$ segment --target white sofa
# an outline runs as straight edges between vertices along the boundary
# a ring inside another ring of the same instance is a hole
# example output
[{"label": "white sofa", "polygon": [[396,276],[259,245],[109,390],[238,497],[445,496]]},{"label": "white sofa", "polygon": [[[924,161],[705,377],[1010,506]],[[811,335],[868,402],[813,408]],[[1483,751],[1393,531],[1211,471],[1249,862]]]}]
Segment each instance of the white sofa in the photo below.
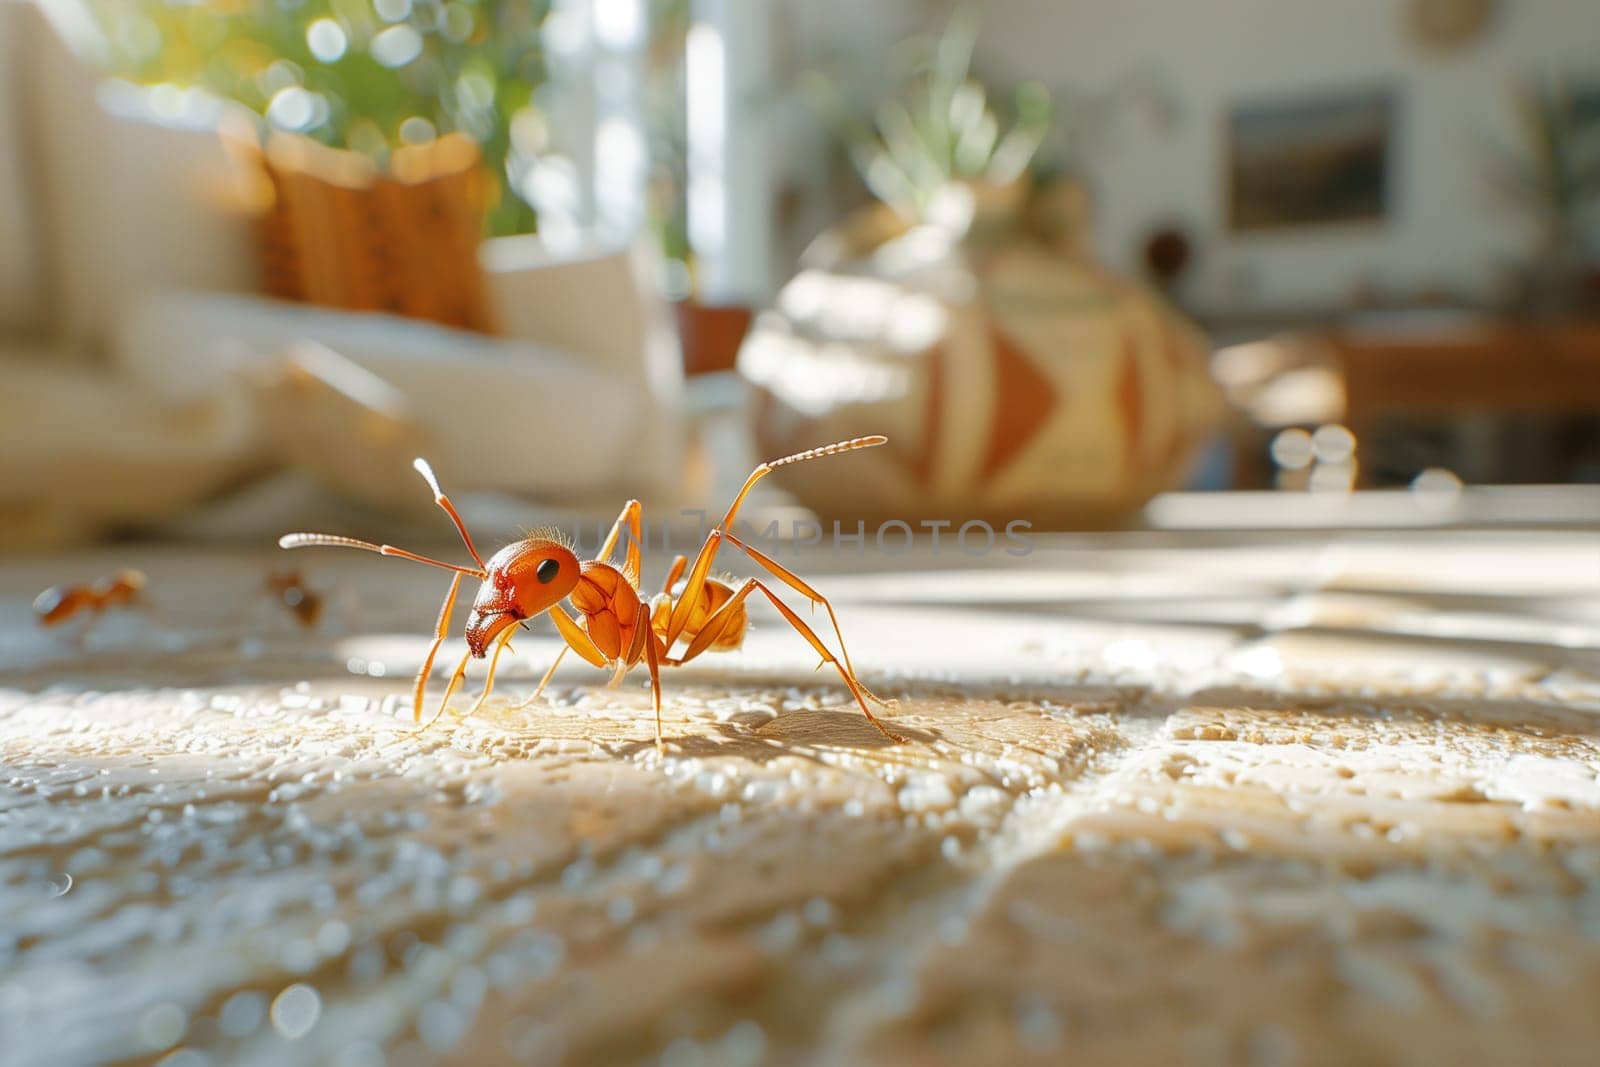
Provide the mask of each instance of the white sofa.
[{"label": "white sofa", "polygon": [[[357,414],[372,391],[341,389],[341,359],[383,386],[384,418],[403,427],[407,443],[426,450],[448,486],[564,501],[631,495],[670,500],[681,475],[680,364],[666,307],[653,293],[637,250],[602,249],[553,260],[533,237],[486,241],[482,255],[500,336],[486,337],[384,315],[356,314],[275,302],[258,297],[254,226],[235,195],[238,178],[215,130],[228,105],[197,92],[148,91],[100,79],[88,61],[97,44],[94,27],[72,0],[0,0],[0,545],[84,538],[111,526],[156,525],[274,465],[295,464],[345,490],[409,475],[360,418],[319,418],[304,389],[280,388],[297,352],[316,351],[299,375]],[[383,503],[393,494],[374,490],[368,500]]]}]

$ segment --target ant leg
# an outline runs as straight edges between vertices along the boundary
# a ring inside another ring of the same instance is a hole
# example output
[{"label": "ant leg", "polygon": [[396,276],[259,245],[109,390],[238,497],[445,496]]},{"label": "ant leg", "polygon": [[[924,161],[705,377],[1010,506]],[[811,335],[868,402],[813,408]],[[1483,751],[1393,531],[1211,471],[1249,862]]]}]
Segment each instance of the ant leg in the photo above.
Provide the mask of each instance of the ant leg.
[{"label": "ant leg", "polygon": [[534,693],[520,703],[516,705],[516,710],[522,710],[532,706],[548,685],[570,646],[563,645],[540,681]]},{"label": "ant leg", "polygon": [[465,653],[452,674],[437,712],[424,725],[414,732],[414,736],[420,734],[427,729],[442,716],[447,709],[449,701],[454,692],[463,680],[471,655],[470,650]]},{"label": "ant leg", "polygon": [[517,710],[527,709],[540,697],[552,678],[570,647],[563,645],[541,679],[534,693],[515,706]]},{"label": "ant leg", "polygon": [[605,669],[611,663],[605,655],[595,644],[586,631],[565,612],[560,606],[556,605],[547,610],[561,635],[569,647],[594,666]]},{"label": "ant leg", "polygon": [[646,628],[645,649],[645,656],[652,689],[652,699],[655,718],[655,740],[658,753],[664,755],[665,749],[662,733],[662,704],[659,671],[662,652],[659,646],[659,639],[649,627],[648,609],[641,607],[641,612],[639,625]]},{"label": "ant leg", "polygon": [[811,628],[768,587],[758,579],[751,578],[746,580],[735,594],[712,615],[681,657],[673,665],[679,665],[699,655],[709,648],[732,620],[732,609],[743,601],[753,592],[758,591],[764,594],[797,632],[808,641],[822,658],[824,664],[831,663],[840,674],[868,721],[887,738],[897,743],[904,743],[906,739],[890,731],[867,707],[864,689],[845,665],[835,658]]},{"label": "ant leg", "polygon": [[670,650],[688,622],[693,606],[697,604],[724,534],[732,525],[739,509],[748,494],[761,479],[778,467],[885,444],[888,439],[878,434],[840,442],[800,452],[758,465],[747,478],[720,523],[710,531],[689,573],[682,596],[674,606],[663,640],[666,649]]},{"label": "ant leg", "polygon": [[454,524],[468,551],[480,569],[486,569],[485,564],[475,547],[462,518],[441,488],[431,467],[425,459],[418,457],[413,461],[413,466],[424,478],[433,492],[436,504],[444,510]]},{"label": "ant leg", "polygon": [[499,659],[502,652],[509,647],[511,636],[516,632],[516,627],[509,627],[498,640],[493,654],[490,659],[484,690],[465,717],[470,717],[478,712],[491,694],[493,687]]},{"label": "ant leg", "polygon": [[628,529],[629,537],[625,556],[624,573],[630,576],[637,587],[641,574],[642,506],[637,499],[628,501],[619,515],[602,545],[596,558],[600,562],[607,562],[615,548],[618,539],[624,527]]},{"label": "ant leg", "polygon": [[104,609],[91,606],[83,610],[80,625],[76,627],[73,638],[74,643],[80,651],[87,652],[89,648],[89,637],[102,615]]},{"label": "ant leg", "polygon": [[152,600],[145,596],[139,596],[127,604],[129,610],[141,613],[151,622],[162,629],[169,630],[173,629],[172,621],[164,611]]},{"label": "ant leg", "polygon": [[414,723],[421,721],[422,709],[427,681],[432,671],[436,656],[449,630],[453,610],[462,576],[460,571],[453,575],[450,588],[442,604],[436,624],[434,639],[421,665],[415,680],[414,700],[413,705]]},{"label": "ant leg", "polygon": [[724,535],[720,528],[711,530],[704,542],[687,577],[681,594],[673,605],[662,640],[665,648],[670,651],[690,619],[693,606],[699,602],[701,594]]},{"label": "ant leg", "polygon": [[[854,678],[856,673],[851,662],[837,617],[829,600],[798,576],[765,554],[741,541],[730,533],[726,535],[729,542],[739,548],[755,562],[792,589],[809,599],[814,605],[820,603],[827,612],[839,643],[844,664]],[[893,706],[891,701],[886,701],[870,691],[857,677],[857,683],[870,699],[882,706]]]},{"label": "ant leg", "polygon": [[597,667],[604,668],[610,665],[605,656],[594,643],[585,630],[558,605],[548,610],[560,635],[566,643],[544,675],[534,693],[517,707],[522,708],[529,706],[542,694],[568,650],[575,651],[588,662]]},{"label": "ant leg", "polygon": [[670,595],[673,585],[681,578],[687,563],[687,558],[679,553],[674,559],[667,573],[661,592]]}]

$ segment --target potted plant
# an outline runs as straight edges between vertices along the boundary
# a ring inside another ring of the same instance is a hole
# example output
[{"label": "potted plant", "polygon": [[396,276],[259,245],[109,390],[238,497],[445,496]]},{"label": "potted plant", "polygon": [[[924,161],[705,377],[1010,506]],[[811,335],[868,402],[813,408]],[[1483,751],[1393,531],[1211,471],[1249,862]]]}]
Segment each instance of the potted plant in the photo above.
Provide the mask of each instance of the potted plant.
[{"label": "potted plant", "polygon": [[847,483],[812,471],[779,471],[774,476],[823,515],[862,514],[887,519],[1020,521],[1054,527],[1120,523],[1157,492],[1182,483],[1190,456],[1212,426],[1220,404],[1207,372],[1208,349],[1201,335],[1157,293],[1096,263],[1084,238],[1088,197],[1077,180],[1041,178],[1030,164],[1052,129],[1051,94],[1035,82],[1017,88],[1001,114],[993,94],[970,72],[977,23],[959,12],[941,35],[926,41],[897,92],[877,102],[867,121],[828,80],[811,77],[808,89],[830,114],[876,203],[841,222],[807,249],[801,269],[744,343],[738,366],[757,394],[755,433],[762,451],[775,454],[842,436],[887,432],[892,444],[864,457]]}]

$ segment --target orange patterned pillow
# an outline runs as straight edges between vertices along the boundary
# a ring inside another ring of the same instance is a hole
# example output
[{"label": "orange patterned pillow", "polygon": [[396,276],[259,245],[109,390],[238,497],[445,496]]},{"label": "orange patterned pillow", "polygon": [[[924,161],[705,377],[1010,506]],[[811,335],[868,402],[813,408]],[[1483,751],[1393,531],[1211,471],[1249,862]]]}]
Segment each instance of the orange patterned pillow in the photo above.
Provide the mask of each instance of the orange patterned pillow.
[{"label": "orange patterned pillow", "polygon": [[278,298],[344,309],[383,311],[482,332],[492,332],[485,285],[478,254],[482,231],[484,184],[481,153],[472,141],[459,133],[395,151],[383,170],[365,156],[328,147],[297,135],[273,134],[262,151],[251,138],[233,140],[264,177],[260,244],[265,289]]}]

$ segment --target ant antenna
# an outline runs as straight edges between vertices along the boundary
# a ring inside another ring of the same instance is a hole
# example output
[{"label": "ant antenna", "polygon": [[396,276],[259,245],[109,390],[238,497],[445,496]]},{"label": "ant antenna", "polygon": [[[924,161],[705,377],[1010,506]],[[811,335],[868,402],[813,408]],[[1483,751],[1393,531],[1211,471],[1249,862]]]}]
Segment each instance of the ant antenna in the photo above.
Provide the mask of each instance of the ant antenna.
[{"label": "ant antenna", "polygon": [[475,547],[462,518],[442,490],[430,465],[423,457],[414,458],[413,466],[427,482],[434,495],[435,501],[448,515],[458,531],[469,553],[481,569],[485,569],[485,564]]},{"label": "ant antenna", "polygon": [[278,543],[280,548],[287,549],[320,546],[356,548],[386,556],[397,557],[483,579],[487,576],[486,570],[464,567],[417,554],[388,544],[380,545],[340,535],[299,532],[280,536]]},{"label": "ant antenna", "polygon": [[720,526],[725,530],[731,523],[746,496],[760,479],[775,468],[851,451],[878,446],[887,443],[887,437],[882,435],[869,435],[814,448],[760,464],[750,475],[735,498]]}]

